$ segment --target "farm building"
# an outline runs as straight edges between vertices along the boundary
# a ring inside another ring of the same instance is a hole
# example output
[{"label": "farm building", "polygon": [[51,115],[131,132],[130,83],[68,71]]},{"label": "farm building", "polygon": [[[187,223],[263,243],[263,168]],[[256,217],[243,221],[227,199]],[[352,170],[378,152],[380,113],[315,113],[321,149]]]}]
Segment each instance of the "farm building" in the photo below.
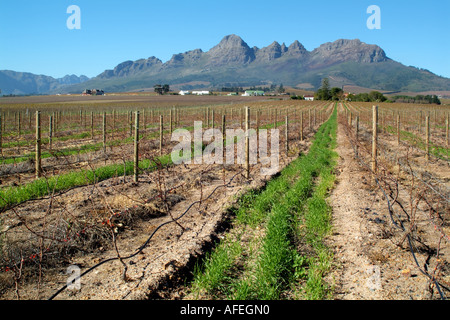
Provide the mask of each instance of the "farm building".
[{"label": "farm building", "polygon": [[186,91],[182,90],[179,92],[179,95],[190,95],[191,94],[190,91]]},{"label": "farm building", "polygon": [[193,91],[192,94],[197,95],[209,95],[210,93],[210,91]]},{"label": "farm building", "polygon": [[304,96],[304,99],[307,101],[314,101],[314,96]]},{"label": "farm building", "polygon": [[87,89],[83,91],[82,95],[84,96],[88,96],[91,95],[89,96],[101,95],[105,95],[104,91],[99,89],[95,89],[89,90],[91,89]]},{"label": "farm building", "polygon": [[248,90],[241,96],[264,96],[264,91],[252,90]]}]

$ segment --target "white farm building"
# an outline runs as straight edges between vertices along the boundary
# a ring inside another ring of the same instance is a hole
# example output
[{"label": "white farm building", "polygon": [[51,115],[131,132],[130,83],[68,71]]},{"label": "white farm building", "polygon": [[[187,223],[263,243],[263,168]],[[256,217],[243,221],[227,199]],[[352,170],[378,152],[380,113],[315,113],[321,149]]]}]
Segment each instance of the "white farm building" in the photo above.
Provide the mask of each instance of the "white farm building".
[{"label": "white farm building", "polygon": [[193,91],[192,94],[195,95],[209,95],[210,93],[210,91]]},{"label": "white farm building", "polygon": [[264,91],[254,90],[248,90],[241,96],[263,96],[265,95]]}]

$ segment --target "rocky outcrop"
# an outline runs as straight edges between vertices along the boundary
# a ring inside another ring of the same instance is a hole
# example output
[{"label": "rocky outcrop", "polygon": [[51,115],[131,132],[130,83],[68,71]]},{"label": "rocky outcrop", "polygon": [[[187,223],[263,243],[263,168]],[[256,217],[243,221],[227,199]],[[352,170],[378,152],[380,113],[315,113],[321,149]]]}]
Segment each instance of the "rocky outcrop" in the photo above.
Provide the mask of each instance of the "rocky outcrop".
[{"label": "rocky outcrop", "polygon": [[105,79],[116,77],[124,77],[133,76],[141,72],[145,72],[150,69],[161,68],[163,63],[162,61],[153,56],[147,59],[142,59],[135,61],[126,61],[118,65],[112,70],[107,70],[98,76],[98,78]]},{"label": "rocky outcrop", "polygon": [[327,66],[343,62],[351,61],[359,63],[371,63],[384,62],[389,60],[384,51],[379,46],[366,44],[357,39],[352,40],[340,39],[336,41],[323,44],[318,48],[311,52],[311,61],[310,68]]},{"label": "rocky outcrop", "polygon": [[240,66],[249,64],[255,60],[255,54],[253,49],[248,46],[239,36],[235,35],[230,35],[223,38],[221,42],[206,53],[208,60],[206,65],[212,67],[235,66]]}]

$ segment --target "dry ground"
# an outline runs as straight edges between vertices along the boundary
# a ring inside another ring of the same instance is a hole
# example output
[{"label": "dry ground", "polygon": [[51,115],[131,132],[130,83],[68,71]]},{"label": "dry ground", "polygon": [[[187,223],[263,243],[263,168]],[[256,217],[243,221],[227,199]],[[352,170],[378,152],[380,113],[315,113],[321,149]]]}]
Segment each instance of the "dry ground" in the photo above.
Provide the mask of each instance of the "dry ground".
[{"label": "dry ground", "polygon": [[[330,247],[334,250],[336,264],[333,271],[329,276],[330,282],[335,283],[336,294],[334,298],[345,300],[425,300],[439,298],[435,289],[433,295],[428,279],[417,267],[403,237],[393,226],[390,220],[386,199],[379,189],[375,187],[368,172],[362,169],[359,163],[354,156],[354,152],[345,133],[344,127],[340,123],[338,131],[338,146],[337,151],[339,155],[337,185],[330,198],[333,209],[333,235],[328,239]],[[434,229],[430,227],[430,222],[426,217],[426,213],[418,211],[417,220],[420,227],[420,239],[430,247],[431,251],[416,247],[415,253],[421,266],[425,268],[426,261],[431,272],[436,262],[433,250],[440,238]],[[448,243],[441,239],[441,260],[449,261]],[[442,275],[444,280],[449,281],[449,274],[448,263],[443,263]],[[399,196],[407,207],[408,194],[403,190]]]}]

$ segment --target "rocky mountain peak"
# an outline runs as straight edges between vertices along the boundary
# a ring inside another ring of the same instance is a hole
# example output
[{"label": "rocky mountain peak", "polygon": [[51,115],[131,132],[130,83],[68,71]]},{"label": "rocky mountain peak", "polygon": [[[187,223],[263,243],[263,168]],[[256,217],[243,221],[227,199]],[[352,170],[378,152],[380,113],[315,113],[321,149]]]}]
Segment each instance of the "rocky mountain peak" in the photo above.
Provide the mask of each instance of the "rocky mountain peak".
[{"label": "rocky mountain peak", "polygon": [[260,62],[265,62],[272,61],[281,57],[284,52],[285,48],[283,50],[282,46],[277,42],[275,40],[272,44],[257,51],[256,56],[256,60]]},{"label": "rocky mountain peak", "polygon": [[241,65],[251,63],[255,58],[254,50],[249,47],[247,43],[242,40],[239,36],[233,34],[224,37],[220,43],[207,52],[210,59],[209,65],[215,66],[232,65]]},{"label": "rocky mountain peak", "polygon": [[337,62],[352,61],[366,63],[383,62],[389,60],[383,50],[378,45],[370,45],[362,42],[358,39],[349,40],[347,39],[340,39],[333,42],[330,42],[323,44],[318,48],[313,51],[313,55],[315,55],[316,59],[320,59],[324,61],[332,61]]},{"label": "rocky mountain peak", "polygon": [[287,51],[289,55],[302,55],[307,53],[308,52],[302,44],[297,40],[296,40],[289,46]]}]

